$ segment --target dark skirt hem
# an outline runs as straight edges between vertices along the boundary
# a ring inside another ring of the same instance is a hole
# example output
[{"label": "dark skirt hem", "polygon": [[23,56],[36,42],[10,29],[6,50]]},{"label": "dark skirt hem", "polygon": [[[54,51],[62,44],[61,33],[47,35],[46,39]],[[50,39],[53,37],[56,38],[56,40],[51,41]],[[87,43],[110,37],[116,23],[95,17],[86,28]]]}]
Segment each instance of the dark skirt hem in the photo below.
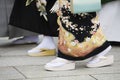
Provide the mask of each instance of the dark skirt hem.
[{"label": "dark skirt hem", "polygon": [[75,61],[80,60],[84,60],[91,57],[96,55],[103,51],[110,46],[109,42],[107,40],[103,45],[93,51],[84,57],[74,57],[66,55],[59,51],[58,52],[58,57],[66,59]]}]

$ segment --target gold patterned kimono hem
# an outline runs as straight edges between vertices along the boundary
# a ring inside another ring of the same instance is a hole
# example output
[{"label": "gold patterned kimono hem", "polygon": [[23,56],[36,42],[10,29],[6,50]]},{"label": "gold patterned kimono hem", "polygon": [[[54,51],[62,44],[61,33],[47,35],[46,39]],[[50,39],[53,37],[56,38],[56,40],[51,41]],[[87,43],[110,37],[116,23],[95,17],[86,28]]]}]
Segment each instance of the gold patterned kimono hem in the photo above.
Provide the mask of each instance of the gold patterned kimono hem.
[{"label": "gold patterned kimono hem", "polygon": [[96,12],[86,13],[72,14],[70,10],[70,4],[69,0],[63,0],[65,1],[61,8],[60,9],[58,15],[59,13],[58,23],[60,28],[59,29],[59,34],[58,49],[58,57],[59,57],[71,60],[83,60],[93,56],[100,53],[101,52],[107,48],[107,47],[111,45],[109,44],[101,30],[99,22],[98,17],[96,14]]}]

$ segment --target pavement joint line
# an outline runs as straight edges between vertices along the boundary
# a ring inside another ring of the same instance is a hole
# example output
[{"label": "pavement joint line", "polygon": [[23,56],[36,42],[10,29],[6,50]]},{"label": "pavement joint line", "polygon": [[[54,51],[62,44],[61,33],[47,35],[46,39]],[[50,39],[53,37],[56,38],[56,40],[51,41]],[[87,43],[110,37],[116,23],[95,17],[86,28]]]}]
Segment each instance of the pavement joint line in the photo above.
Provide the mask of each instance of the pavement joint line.
[{"label": "pavement joint line", "polygon": [[0,66],[0,68],[3,67],[22,67],[33,66],[44,66],[46,64],[40,64],[36,65],[32,64],[34,65],[17,65],[19,66],[16,65],[12,66],[14,65],[8,66]]},{"label": "pavement joint line", "polygon": [[88,75],[91,77],[95,79],[95,80],[99,80],[98,79],[91,75]]},{"label": "pavement joint line", "polygon": [[120,72],[118,73],[107,73],[95,74],[89,74],[92,75],[99,75],[110,74],[120,74]]},{"label": "pavement joint line", "polygon": [[64,75],[60,76],[51,76],[45,77],[41,77],[29,78],[26,79],[31,79],[44,78],[52,78],[57,77],[57,78],[62,77],[66,78],[64,77],[70,77],[83,76],[87,75],[90,76],[87,74],[84,75],[70,75],[62,76]]},{"label": "pavement joint line", "polygon": [[12,66],[15,70],[19,72],[26,80],[28,78],[20,71],[14,66]]},{"label": "pavement joint line", "polygon": [[[25,67],[32,66],[30,67],[35,66],[43,66],[45,64],[40,64],[36,65],[32,64],[34,65],[24,65],[14,66],[15,68],[18,67]],[[13,67],[13,66],[12,65],[12,67]]]},{"label": "pavement joint line", "polygon": [[29,57],[26,55],[10,55],[8,56],[4,55],[0,55],[0,57]]}]

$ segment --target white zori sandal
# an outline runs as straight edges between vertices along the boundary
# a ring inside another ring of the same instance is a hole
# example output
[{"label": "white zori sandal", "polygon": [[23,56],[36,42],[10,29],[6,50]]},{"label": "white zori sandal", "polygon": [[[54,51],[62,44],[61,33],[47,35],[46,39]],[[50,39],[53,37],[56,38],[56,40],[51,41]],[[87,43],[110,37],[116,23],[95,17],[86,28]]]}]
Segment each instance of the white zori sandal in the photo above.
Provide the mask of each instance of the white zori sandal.
[{"label": "white zori sandal", "polygon": [[103,56],[94,58],[93,60],[97,59],[97,61],[92,63],[92,61],[87,63],[87,65],[86,66],[91,68],[94,67],[100,67],[112,65],[114,63],[114,59],[113,55],[108,55],[110,56],[105,56],[107,57]]},{"label": "white zori sandal", "polygon": [[111,46],[108,47],[108,48],[103,51],[99,54],[93,57],[92,58],[86,65],[86,66],[91,68],[94,67],[100,67],[112,65],[114,62],[114,56],[112,55],[104,56],[107,52],[108,54],[108,52],[111,48]]},{"label": "white zori sandal", "polygon": [[53,60],[45,65],[45,68],[46,70],[55,71],[67,70],[71,70],[75,69],[75,62],[73,61],[68,60],[61,58],[57,58]]}]

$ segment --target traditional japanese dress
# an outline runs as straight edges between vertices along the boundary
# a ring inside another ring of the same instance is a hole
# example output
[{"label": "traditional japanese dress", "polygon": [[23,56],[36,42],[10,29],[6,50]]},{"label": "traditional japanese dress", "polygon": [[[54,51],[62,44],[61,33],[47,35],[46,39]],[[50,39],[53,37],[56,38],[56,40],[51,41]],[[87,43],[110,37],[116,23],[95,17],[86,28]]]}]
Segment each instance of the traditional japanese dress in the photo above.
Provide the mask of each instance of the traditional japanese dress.
[{"label": "traditional japanese dress", "polygon": [[59,32],[58,50],[58,57],[64,58],[70,60],[83,60],[98,54],[104,50],[108,47],[110,46],[110,45],[106,39],[101,29],[97,14],[96,13],[96,12],[87,13],[83,13],[75,14],[71,13],[70,6],[70,0],[60,0],[60,8],[58,12],[57,10],[57,14],[59,15],[58,19],[58,23],[60,27]]},{"label": "traditional japanese dress", "polygon": [[47,36],[58,36],[58,31],[57,16],[55,13],[50,13],[50,11],[49,11],[54,4],[56,0],[46,0],[47,2],[46,9],[47,13],[46,17],[47,16],[48,21],[45,20],[44,16],[40,16],[40,12],[38,10],[36,6],[36,1],[34,1],[28,6],[26,6],[26,1],[28,0],[15,0],[14,6],[12,11],[9,24],[20,28],[35,32],[41,34],[43,34]]}]

